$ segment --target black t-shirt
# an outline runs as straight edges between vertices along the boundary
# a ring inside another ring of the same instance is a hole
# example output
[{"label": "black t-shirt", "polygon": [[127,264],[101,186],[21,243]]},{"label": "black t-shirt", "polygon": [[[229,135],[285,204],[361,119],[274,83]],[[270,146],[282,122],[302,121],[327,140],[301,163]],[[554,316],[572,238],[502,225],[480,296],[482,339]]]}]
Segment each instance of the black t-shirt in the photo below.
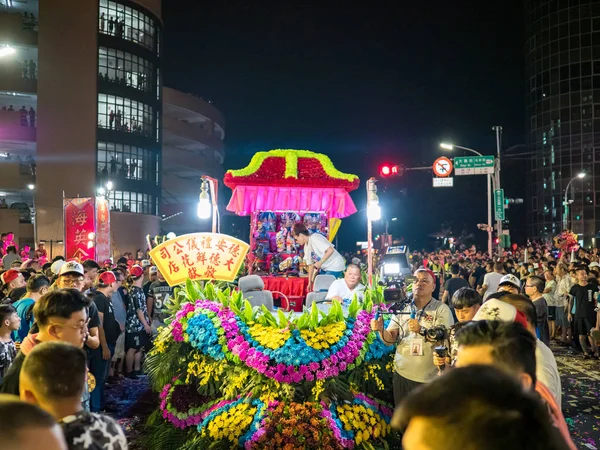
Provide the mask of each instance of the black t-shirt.
[{"label": "black t-shirt", "polygon": [[152,285],[153,281],[149,281],[144,284],[142,290],[143,288],[144,296],[147,298],[149,295],[150,286]]},{"label": "black t-shirt", "polygon": [[596,314],[594,310],[596,302],[595,301],[594,294],[598,292],[598,287],[589,283],[585,286],[577,285],[572,286],[570,293],[574,298],[575,306],[575,318],[586,318],[595,323]]},{"label": "black t-shirt", "polygon": [[93,295],[93,300],[98,309],[98,313],[103,313],[103,327],[107,344],[112,345],[116,344],[117,339],[120,333],[120,328],[118,323],[115,318],[113,307],[111,300],[105,296],[102,292],[96,291]]},{"label": "black t-shirt", "polygon": [[486,272],[485,268],[481,267],[477,267],[473,272],[472,276],[475,280],[476,285],[482,285],[483,279],[484,275],[485,277]]},{"label": "black t-shirt", "polygon": [[168,317],[168,313],[165,307],[168,305],[173,294],[173,288],[165,281],[159,281],[157,280],[151,284],[149,291],[149,296],[153,297],[152,315],[154,319],[156,319],[162,322]]},{"label": "black t-shirt", "polygon": [[27,290],[26,286],[21,287],[17,288],[11,290],[7,295],[11,300],[13,303],[21,299],[25,294]]},{"label": "black t-shirt", "polygon": [[126,438],[123,431],[118,423],[114,419],[102,414],[81,411],[77,413],[63,418],[59,421],[66,439],[69,450],[102,450],[106,449],[117,450],[125,450],[128,448]]},{"label": "black t-shirt", "polygon": [[464,278],[460,277],[452,277],[446,281],[444,287],[447,292],[448,290],[449,297],[448,302],[451,303],[452,297],[457,290],[463,287],[469,287],[468,282]]},{"label": "black t-shirt", "polygon": [[467,281],[468,281],[471,273],[470,270],[465,267],[461,267],[460,270],[459,274],[460,276],[461,277]]}]

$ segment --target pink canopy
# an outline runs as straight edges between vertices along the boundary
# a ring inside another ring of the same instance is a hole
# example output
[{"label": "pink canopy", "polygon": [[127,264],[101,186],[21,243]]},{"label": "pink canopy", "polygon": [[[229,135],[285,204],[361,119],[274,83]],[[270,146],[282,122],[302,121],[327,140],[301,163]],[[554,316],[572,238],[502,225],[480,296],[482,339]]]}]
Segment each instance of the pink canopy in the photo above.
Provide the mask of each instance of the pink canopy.
[{"label": "pink canopy", "polygon": [[309,212],[325,212],[329,218],[344,218],[358,211],[345,188],[322,188],[263,186],[237,185],[234,189],[227,209],[239,215],[248,215],[256,211],[294,211],[302,213]]}]

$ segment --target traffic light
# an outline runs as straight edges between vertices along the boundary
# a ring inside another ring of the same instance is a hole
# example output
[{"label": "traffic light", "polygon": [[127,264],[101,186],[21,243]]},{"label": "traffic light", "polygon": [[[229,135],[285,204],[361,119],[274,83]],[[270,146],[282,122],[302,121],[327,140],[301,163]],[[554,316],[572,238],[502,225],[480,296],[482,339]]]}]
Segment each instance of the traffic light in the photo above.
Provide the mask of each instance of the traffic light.
[{"label": "traffic light", "polygon": [[402,176],[404,172],[405,167],[400,165],[386,164],[385,164],[380,167],[380,175],[383,177]]}]

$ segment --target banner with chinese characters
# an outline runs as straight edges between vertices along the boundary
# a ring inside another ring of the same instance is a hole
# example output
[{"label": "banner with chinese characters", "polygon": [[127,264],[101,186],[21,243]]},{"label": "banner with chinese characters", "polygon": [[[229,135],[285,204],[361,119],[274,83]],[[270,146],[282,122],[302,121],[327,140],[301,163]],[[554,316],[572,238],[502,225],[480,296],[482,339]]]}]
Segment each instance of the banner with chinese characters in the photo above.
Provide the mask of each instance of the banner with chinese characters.
[{"label": "banner with chinese characters", "polygon": [[80,261],[87,259],[95,259],[94,235],[95,233],[95,210],[93,198],[63,198],[64,214],[64,227],[65,237],[64,242],[66,259],[76,259]]},{"label": "banner with chinese characters", "polygon": [[161,244],[150,251],[151,258],[163,275],[170,286],[177,285],[183,283],[189,278],[193,280],[218,280],[230,282],[234,280],[242,264],[249,249],[249,244],[227,235],[214,233],[193,233],[176,237]]},{"label": "banner with chinese characters", "polygon": [[111,257],[110,226],[110,214],[108,201],[103,197],[98,197],[96,200],[96,260],[101,262]]}]

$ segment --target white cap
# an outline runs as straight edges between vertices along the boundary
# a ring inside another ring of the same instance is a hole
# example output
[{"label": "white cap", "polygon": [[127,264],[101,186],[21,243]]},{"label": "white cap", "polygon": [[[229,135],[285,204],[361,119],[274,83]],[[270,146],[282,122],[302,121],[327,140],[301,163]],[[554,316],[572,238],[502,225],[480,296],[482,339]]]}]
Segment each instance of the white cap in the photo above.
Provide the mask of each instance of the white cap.
[{"label": "white cap", "polygon": [[498,286],[500,286],[504,284],[510,284],[519,289],[521,288],[521,282],[515,275],[509,274],[503,276],[500,280],[498,284]]},{"label": "white cap", "polygon": [[84,271],[83,266],[75,261],[70,261],[63,264],[60,269],[59,276],[62,276],[69,273],[76,273],[82,276],[84,275]]},{"label": "white cap", "polygon": [[589,264],[589,268],[598,267],[600,267],[600,264],[599,263],[594,261]]},{"label": "white cap", "polygon": [[149,269],[149,274],[153,274],[158,273],[158,270],[156,266],[151,266]]},{"label": "white cap", "polygon": [[63,260],[58,260],[51,264],[51,272],[56,275],[58,275],[62,266],[67,262]]},{"label": "white cap", "polygon": [[151,264],[149,260],[142,260],[141,263],[141,267],[144,268],[145,268],[151,265]]}]

